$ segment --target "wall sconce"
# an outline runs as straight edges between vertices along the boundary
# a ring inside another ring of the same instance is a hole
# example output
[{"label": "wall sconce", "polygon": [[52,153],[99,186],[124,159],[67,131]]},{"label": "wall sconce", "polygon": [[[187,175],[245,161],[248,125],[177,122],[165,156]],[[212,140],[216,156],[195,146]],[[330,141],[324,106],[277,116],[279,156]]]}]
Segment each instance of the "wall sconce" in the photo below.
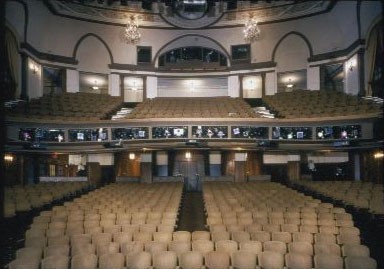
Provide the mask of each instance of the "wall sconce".
[{"label": "wall sconce", "polygon": [[384,152],[376,152],[374,155],[374,159],[382,159],[384,156]]},{"label": "wall sconce", "polygon": [[129,158],[130,160],[134,160],[135,158],[135,153],[129,153]]},{"label": "wall sconce", "polygon": [[12,163],[14,159],[14,156],[10,154],[5,154],[4,157],[4,161],[7,163]]},{"label": "wall sconce", "polygon": [[187,151],[185,154],[185,158],[189,160],[192,158],[191,152]]},{"label": "wall sconce", "polygon": [[356,61],[353,59],[349,61],[348,68],[348,69],[351,73],[356,65]]},{"label": "wall sconce", "polygon": [[33,74],[36,74],[39,70],[39,68],[37,64],[33,62],[31,62],[30,65],[30,69],[32,70]]}]

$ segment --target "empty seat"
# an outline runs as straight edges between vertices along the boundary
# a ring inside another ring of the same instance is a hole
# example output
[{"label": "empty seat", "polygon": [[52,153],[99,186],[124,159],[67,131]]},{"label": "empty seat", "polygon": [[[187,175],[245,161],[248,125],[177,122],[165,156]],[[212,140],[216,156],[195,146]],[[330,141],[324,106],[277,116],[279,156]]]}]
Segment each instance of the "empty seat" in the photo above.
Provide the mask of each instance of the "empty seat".
[{"label": "empty seat", "polygon": [[299,253],[289,253],[285,255],[285,263],[287,268],[290,269],[311,269],[313,268],[312,261],[312,256],[307,254]]},{"label": "empty seat", "polygon": [[204,256],[201,252],[197,251],[186,251],[181,254],[179,258],[179,263],[180,269],[200,269],[203,267],[204,261]]},{"label": "empty seat", "polygon": [[124,267],[125,265],[125,258],[124,254],[120,253],[107,253],[100,256],[99,257],[99,269],[120,269]]},{"label": "empty seat", "polygon": [[308,242],[304,242],[296,241],[297,242],[292,242],[288,244],[288,252],[291,253],[297,253],[309,255],[313,256],[314,253],[313,246],[312,244]]},{"label": "empty seat", "polygon": [[229,240],[230,238],[230,232],[224,231],[214,231],[216,232],[211,232],[211,235],[212,241],[217,242],[215,241],[224,240]]},{"label": "empty seat", "polygon": [[292,238],[291,233],[287,232],[272,232],[271,237],[272,240],[275,241],[281,241],[285,243],[288,243],[292,241]]},{"label": "empty seat", "polygon": [[239,243],[241,242],[248,241],[251,239],[249,232],[243,231],[236,231],[231,233],[231,239]]},{"label": "empty seat", "polygon": [[162,251],[155,253],[153,256],[153,268],[156,269],[169,269],[176,268],[177,264],[177,255],[175,252],[171,251]]},{"label": "empty seat", "polygon": [[344,268],[343,264],[343,260],[341,256],[331,254],[323,253],[319,254],[315,254],[314,259],[314,264],[315,268],[328,269],[342,269]]},{"label": "empty seat", "polygon": [[193,231],[191,235],[192,241],[197,240],[202,240],[200,239],[206,240],[210,240],[210,232],[206,231]]},{"label": "empty seat", "polygon": [[96,250],[98,256],[100,256],[104,254],[113,253],[118,253],[120,249],[120,244],[116,242],[109,242],[104,244],[104,243],[97,245]]},{"label": "empty seat", "polygon": [[216,251],[220,251],[228,253],[230,255],[234,252],[238,250],[238,244],[236,241],[230,240],[222,240],[215,242],[215,247]]},{"label": "empty seat", "polygon": [[191,242],[179,241],[172,241],[168,243],[168,250],[173,251],[176,253],[179,258],[180,258],[181,254],[188,251],[191,251]]},{"label": "empty seat", "polygon": [[256,254],[260,254],[258,253],[262,252],[262,243],[259,241],[244,241],[239,244],[239,249],[245,251],[251,252]]},{"label": "empty seat", "polygon": [[315,255],[322,254],[331,254],[339,256],[341,256],[341,250],[339,245],[335,243],[315,243],[314,246],[314,251]]},{"label": "empty seat", "polygon": [[280,269],[284,267],[284,254],[278,252],[272,251],[264,251],[260,253],[258,257],[259,265],[262,269]]},{"label": "empty seat", "polygon": [[271,240],[271,236],[270,232],[264,231],[259,231],[251,233],[251,236],[252,240],[263,242],[269,241]]},{"label": "empty seat", "polygon": [[92,244],[77,244],[75,245],[71,245],[71,255],[73,256],[77,255],[94,254],[96,253],[96,246]]},{"label": "empty seat", "polygon": [[191,233],[187,231],[175,231],[177,232],[173,232],[173,241],[182,241],[187,242],[191,241]]},{"label": "empty seat", "polygon": [[347,256],[345,259],[345,269],[377,269],[377,264],[376,260],[370,257],[360,256]]},{"label": "empty seat", "polygon": [[238,269],[256,269],[257,267],[257,254],[253,252],[244,250],[240,250],[232,253],[231,264],[232,267]]},{"label": "empty seat", "polygon": [[277,252],[283,254],[284,254],[287,252],[287,248],[286,243],[285,243],[281,241],[265,241],[267,242],[263,242],[263,250],[266,251],[272,251]]},{"label": "empty seat", "polygon": [[21,248],[16,251],[16,258],[19,259],[36,259],[40,260],[42,257],[42,248],[32,247],[23,247],[25,248]]},{"label": "empty seat", "polygon": [[55,245],[53,246],[49,246],[44,249],[44,257],[60,255],[66,256],[70,256],[69,255],[70,248],[69,245]]},{"label": "empty seat", "polygon": [[9,264],[9,269],[39,269],[40,265],[40,259],[32,258],[16,258],[16,259],[11,261]]},{"label": "empty seat", "polygon": [[165,242],[153,241],[149,241],[151,242],[145,242],[144,249],[145,251],[149,252],[153,255],[158,252],[162,251],[166,251],[167,249],[167,243]]},{"label": "empty seat", "polygon": [[94,254],[77,254],[79,255],[72,256],[71,263],[71,269],[97,269],[98,260],[96,255]]},{"label": "empty seat", "polygon": [[210,269],[228,269],[230,265],[230,256],[227,252],[219,251],[211,251],[205,255],[205,268]]},{"label": "empty seat", "polygon": [[121,253],[125,254],[129,254],[138,252],[142,252],[144,249],[144,242],[138,241],[131,241],[133,242],[128,242],[122,243],[121,248]]},{"label": "empty seat", "polygon": [[204,255],[209,252],[214,250],[214,243],[213,241],[200,239],[201,240],[196,240],[192,241],[192,251],[198,251],[202,253]]},{"label": "empty seat", "polygon": [[69,267],[69,263],[70,259],[69,256],[65,255],[50,255],[52,256],[45,257],[41,262],[41,269],[66,269]]},{"label": "empty seat", "polygon": [[342,255],[345,256],[356,256],[369,257],[370,255],[370,251],[368,247],[364,245],[359,245],[351,244],[353,245],[346,244],[341,247]]},{"label": "empty seat", "polygon": [[148,253],[150,252],[141,251],[132,253],[126,255],[126,265],[128,268],[143,269],[147,269],[151,267],[152,263],[152,257],[150,253]]}]

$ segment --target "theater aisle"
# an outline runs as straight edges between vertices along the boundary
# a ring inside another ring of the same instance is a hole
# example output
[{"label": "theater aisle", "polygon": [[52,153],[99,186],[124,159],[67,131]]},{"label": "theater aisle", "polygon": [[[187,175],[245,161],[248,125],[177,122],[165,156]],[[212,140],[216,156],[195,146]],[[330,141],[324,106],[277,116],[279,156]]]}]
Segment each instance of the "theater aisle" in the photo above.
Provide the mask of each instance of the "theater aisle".
[{"label": "theater aisle", "polygon": [[206,230],[205,226],[205,222],[206,218],[205,215],[203,197],[202,192],[185,192],[182,203],[182,206],[180,210],[178,227],[177,230],[193,231],[202,230]]}]

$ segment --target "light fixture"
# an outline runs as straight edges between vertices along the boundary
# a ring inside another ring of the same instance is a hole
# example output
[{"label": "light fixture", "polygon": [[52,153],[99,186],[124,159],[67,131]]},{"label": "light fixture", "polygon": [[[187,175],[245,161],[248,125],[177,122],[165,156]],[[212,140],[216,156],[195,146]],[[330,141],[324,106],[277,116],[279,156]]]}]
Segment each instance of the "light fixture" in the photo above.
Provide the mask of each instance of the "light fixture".
[{"label": "light fixture", "polygon": [[140,41],[141,35],[138,28],[138,24],[137,21],[133,15],[132,17],[131,15],[130,20],[127,24],[125,30],[125,39],[127,43],[132,44],[136,44]]},{"label": "light fixture", "polygon": [[188,160],[192,158],[191,152],[187,151],[185,154],[185,158],[188,159]]},{"label": "light fixture", "polygon": [[12,163],[14,159],[13,155],[9,154],[5,154],[4,157],[4,161],[7,163]]},{"label": "light fixture", "polygon": [[30,69],[32,70],[33,74],[36,74],[37,73],[39,69],[37,64],[33,62],[31,62],[30,65]]},{"label": "light fixture", "polygon": [[289,78],[288,83],[286,86],[288,88],[292,88],[294,85],[291,80],[291,78]]},{"label": "light fixture", "polygon": [[99,88],[97,84],[97,82],[95,79],[94,84],[92,87],[93,90],[98,90]]},{"label": "light fixture", "polygon": [[134,160],[135,158],[135,153],[129,153],[129,158],[130,160]]},{"label": "light fixture", "polygon": [[374,155],[374,159],[380,159],[384,158],[384,153],[382,152],[376,152]]},{"label": "light fixture", "polygon": [[259,39],[260,35],[260,29],[259,29],[257,20],[253,18],[249,18],[245,25],[243,32],[244,34],[244,39],[249,42],[253,42]]}]

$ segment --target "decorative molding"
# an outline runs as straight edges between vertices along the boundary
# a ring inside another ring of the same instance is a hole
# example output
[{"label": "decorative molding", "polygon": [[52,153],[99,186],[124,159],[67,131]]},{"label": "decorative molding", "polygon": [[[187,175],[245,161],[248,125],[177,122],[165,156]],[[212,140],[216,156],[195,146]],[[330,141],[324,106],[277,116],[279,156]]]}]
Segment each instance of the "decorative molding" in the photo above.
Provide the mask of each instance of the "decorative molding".
[{"label": "decorative molding", "polygon": [[23,49],[38,59],[39,61],[44,60],[52,62],[57,62],[65,64],[77,65],[78,63],[79,62],[75,59],[76,58],[59,55],[52,54],[41,52],[36,49],[31,45],[28,43],[21,43],[19,48]]},{"label": "decorative molding", "polygon": [[88,33],[84,35],[77,41],[77,42],[75,46],[72,54],[74,59],[76,59],[76,57],[77,51],[82,41],[89,37],[94,37],[100,41],[104,46],[108,52],[110,59],[111,64],[115,63],[114,62],[112,52],[108,45],[102,38],[97,35],[93,33]]},{"label": "decorative molding", "polygon": [[184,29],[204,29],[219,28],[238,27],[244,25],[244,20],[250,16],[257,17],[260,24],[274,23],[297,19],[322,14],[332,10],[337,1],[334,0],[330,1],[325,0],[317,1],[275,1],[268,3],[261,1],[257,3],[251,3],[251,1],[238,1],[236,10],[227,10],[225,3],[217,2],[217,6],[213,6],[215,12],[209,12],[202,18],[194,20],[189,19],[185,19],[173,13],[164,3],[156,1],[152,2],[152,11],[145,10],[140,7],[140,1],[130,1],[128,6],[123,6],[118,3],[112,3],[111,5],[99,4],[96,2],[89,2],[86,4],[70,1],[50,0],[44,0],[44,3],[51,12],[55,15],[73,19],[81,20],[90,22],[121,26],[125,25],[131,15],[135,15],[140,23],[141,28],[157,29],[161,28]]},{"label": "decorative molding", "polygon": [[344,49],[330,52],[314,55],[313,55],[307,59],[309,63],[314,62],[326,60],[328,60],[340,57],[346,57],[355,50],[359,48],[361,46],[365,45],[365,40],[363,39],[359,39],[354,42],[348,47]]},{"label": "decorative molding", "polygon": [[303,34],[299,32],[295,31],[290,31],[292,32],[287,33],[279,39],[279,40],[276,44],[273,50],[272,55],[271,61],[275,62],[275,55],[278,48],[284,39],[291,35],[296,35],[303,39],[307,46],[309,50],[310,56],[311,58],[313,55],[313,49],[311,44],[308,38]]}]

